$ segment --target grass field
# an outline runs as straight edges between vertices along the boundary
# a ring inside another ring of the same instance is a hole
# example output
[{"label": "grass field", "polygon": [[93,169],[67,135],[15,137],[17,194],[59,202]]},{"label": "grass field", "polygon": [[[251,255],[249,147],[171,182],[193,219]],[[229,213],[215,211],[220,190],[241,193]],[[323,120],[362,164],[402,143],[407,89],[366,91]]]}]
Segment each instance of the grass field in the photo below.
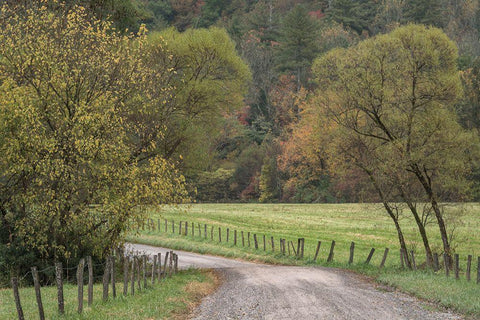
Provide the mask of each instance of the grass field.
[{"label": "grass field", "polygon": [[[473,277],[475,281],[477,256],[480,256],[480,204],[451,205],[446,208],[447,218],[455,228],[453,245],[461,258],[461,280],[446,278],[442,271],[435,273],[430,271],[404,272],[400,269],[399,248],[395,228],[380,205],[372,204],[196,204],[191,206],[167,207],[161,210],[152,210],[147,214],[157,223],[160,218],[161,229],[140,231],[139,235],[131,235],[128,240],[137,242],[193,251],[272,263],[293,264],[319,264],[352,269],[371,276],[380,281],[470,315],[476,318],[480,313],[480,286],[473,281],[469,283],[464,279],[464,273],[467,255],[471,254],[474,258]],[[420,267],[425,262],[423,246],[417,234],[413,219],[406,215],[400,220],[410,250],[415,250],[417,263]],[[279,238],[295,241],[301,237],[305,238],[305,259],[300,261],[291,257],[284,257],[278,252]],[[427,229],[433,251],[441,253],[441,243],[435,224],[431,223]],[[235,247],[233,243],[233,233],[235,229],[240,238],[240,231],[251,233],[250,247],[242,247],[240,239]],[[178,235],[179,221],[189,221],[189,236]],[[334,263],[326,263],[332,239],[336,241]],[[378,269],[384,250],[387,246],[390,250],[385,269]],[[354,264],[348,265],[349,250],[351,241],[355,242],[355,253]],[[372,247],[376,249],[370,266],[363,265]],[[319,239],[322,243],[318,260],[313,261],[316,246]],[[253,234],[257,234],[260,249],[255,250],[253,246]],[[275,252],[271,252],[271,247],[268,241],[273,235],[275,242]],[[267,236],[267,250],[263,252],[263,235]],[[218,227],[222,229],[222,243],[218,242]],[[230,240],[226,243],[226,228],[230,228]],[[168,232],[164,232],[164,219],[168,220]],[[176,234],[172,234],[171,220],[174,220]],[[204,238],[204,224],[208,226],[207,239]],[[212,225],[214,229],[214,242],[210,238]],[[192,237],[192,221],[195,226],[195,235]],[[200,223],[201,236],[197,230]],[[445,292],[453,292],[446,296]]]},{"label": "grass field", "polygon": [[[131,320],[138,319],[186,319],[191,308],[205,295],[214,290],[215,286],[215,276],[210,272],[195,270],[187,270],[179,273],[170,278],[165,279],[160,283],[137,292],[134,296],[118,294],[116,299],[111,298],[106,302],[102,302],[102,285],[94,285],[94,301],[91,307],[87,307],[85,287],[84,311],[80,316],[77,312],[77,286],[69,284],[64,286],[65,308],[65,315],[60,316],[57,311],[57,294],[56,287],[43,287],[41,291],[46,319],[127,319]],[[30,287],[20,289],[20,296],[24,313],[26,319],[38,319],[38,312],[34,290]],[[13,294],[11,289],[1,289],[0,294],[0,319],[16,319],[17,317]],[[120,282],[116,288],[122,288]]]}]

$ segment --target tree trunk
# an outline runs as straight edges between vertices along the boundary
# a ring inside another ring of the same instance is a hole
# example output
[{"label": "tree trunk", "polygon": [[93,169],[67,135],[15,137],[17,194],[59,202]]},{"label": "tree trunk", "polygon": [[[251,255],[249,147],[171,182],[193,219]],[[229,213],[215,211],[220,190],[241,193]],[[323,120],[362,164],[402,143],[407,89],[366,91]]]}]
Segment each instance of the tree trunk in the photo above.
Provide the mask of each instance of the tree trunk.
[{"label": "tree trunk", "polygon": [[[393,211],[387,200],[385,195],[375,179],[372,172],[366,168],[362,167],[360,168],[365,171],[369,177],[371,181],[379,195],[383,205],[389,215],[393,221],[395,225],[400,246],[403,252],[407,252],[405,240],[399,223],[398,218]],[[405,259],[408,268],[412,268],[411,259],[406,254]]]},{"label": "tree trunk", "polygon": [[416,176],[419,181],[422,185],[428,197],[431,204],[436,217],[442,241],[443,245],[444,251],[447,255],[449,261],[452,261],[451,256],[451,250],[445,223],[442,213],[438,205],[437,199],[435,194],[431,186],[431,181],[429,177],[426,172],[421,171],[417,164],[411,166],[413,172]]},{"label": "tree trunk", "polygon": [[410,199],[407,197],[403,189],[404,188],[399,187],[402,197],[409,208],[417,224],[419,231],[421,235],[424,246],[426,253],[426,260],[427,266],[432,267],[433,265],[433,256],[429,243],[425,227],[420,218],[417,209]]}]

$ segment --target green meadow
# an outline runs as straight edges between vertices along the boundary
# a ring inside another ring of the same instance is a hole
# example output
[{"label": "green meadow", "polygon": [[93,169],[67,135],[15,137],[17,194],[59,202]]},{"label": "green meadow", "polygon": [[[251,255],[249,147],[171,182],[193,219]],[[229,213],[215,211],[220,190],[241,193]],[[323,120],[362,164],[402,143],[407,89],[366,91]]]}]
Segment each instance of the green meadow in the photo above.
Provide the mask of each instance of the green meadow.
[{"label": "green meadow", "polygon": [[[452,271],[448,279],[442,270],[435,272],[424,269],[425,262],[423,246],[414,222],[407,212],[402,216],[401,223],[410,250],[414,251],[419,270],[415,272],[402,270],[400,265],[399,250],[396,231],[393,224],[380,205],[376,204],[194,204],[189,206],[166,207],[159,209],[150,209],[146,215],[154,221],[155,229],[146,227],[128,237],[129,241],[197,252],[268,263],[300,265],[319,265],[346,268],[372,277],[383,283],[403,290],[474,317],[480,316],[480,284],[476,285],[477,258],[480,254],[480,233],[479,204],[450,204],[445,207],[445,214],[453,235],[454,251],[460,255],[460,280],[455,280]],[[297,245],[297,238],[305,238],[305,258],[300,260],[295,258],[293,254],[284,256],[279,252],[279,241],[280,237]],[[441,254],[441,241],[433,219],[427,228],[433,251]],[[465,278],[466,260],[469,254],[473,256],[472,273],[472,282],[467,282]],[[334,262],[326,263],[332,240],[335,240]],[[353,265],[348,263],[351,242],[355,242],[355,252]],[[379,269],[385,248],[390,248],[384,269]],[[185,232],[185,222],[188,222],[188,235],[179,235],[179,227],[180,221]],[[372,247],[376,250],[368,266],[364,263]],[[317,260],[313,261],[318,241],[322,241]],[[256,233],[259,248],[255,250],[253,237]],[[233,243],[235,229],[237,233],[237,245]],[[243,230],[245,246],[242,246],[241,234]],[[271,237],[274,237],[274,250],[272,253]],[[264,234],[266,239],[266,250],[264,251],[263,238]],[[219,227],[223,241],[219,243]],[[172,233],[172,221],[174,221],[175,233]],[[169,221],[165,233],[165,220]],[[250,233],[250,246],[248,246],[248,233]],[[229,238],[227,243],[227,229],[229,229]],[[205,225],[207,225],[207,234],[205,238]],[[195,228],[192,235],[192,222]]]}]

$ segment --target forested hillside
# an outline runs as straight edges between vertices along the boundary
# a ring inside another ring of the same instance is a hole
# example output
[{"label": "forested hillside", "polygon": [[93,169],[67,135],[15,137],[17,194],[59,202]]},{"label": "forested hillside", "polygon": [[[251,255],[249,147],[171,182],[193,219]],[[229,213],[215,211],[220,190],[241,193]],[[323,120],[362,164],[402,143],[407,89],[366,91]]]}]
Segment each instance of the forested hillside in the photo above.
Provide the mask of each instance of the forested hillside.
[{"label": "forested hillside", "polygon": [[[456,44],[459,50],[458,67],[461,71],[464,95],[455,102],[458,117],[464,128],[475,129],[480,125],[478,75],[480,71],[480,44],[479,40],[480,20],[479,2],[475,0],[462,1],[450,0],[363,0],[359,1],[337,0],[324,1],[276,0],[265,1],[173,0],[164,1],[144,0],[136,2],[138,23],[145,23],[151,31],[173,27],[181,32],[193,28],[207,28],[213,26],[225,28],[235,43],[237,52],[248,64],[252,73],[252,80],[242,108],[225,116],[222,129],[213,135],[207,161],[183,162],[184,172],[194,187],[198,189],[197,199],[201,201],[251,201],[322,202],[379,200],[376,193],[360,172],[350,171],[348,176],[335,174],[327,160],[326,152],[316,137],[315,123],[303,120],[312,94],[318,86],[310,71],[313,61],[335,47],[346,48],[379,34],[390,32],[400,25],[415,23],[441,28]],[[478,198],[478,192],[472,192],[469,197]],[[474,181],[477,175],[472,173],[471,177]]]},{"label": "forested hillside", "polygon": [[[189,182],[192,196],[202,202],[236,201],[287,202],[317,202],[378,201],[378,195],[360,170],[349,170],[348,175],[336,173],[319,134],[318,125],[311,117],[312,99],[323,74],[311,74],[314,60],[335,48],[349,48],[366,39],[390,32],[402,24],[417,23],[440,28],[457,44],[459,55],[457,61],[464,93],[453,102],[459,119],[464,128],[477,130],[480,125],[479,105],[480,41],[480,6],[478,0],[459,1],[455,0],[328,0],[323,1],[295,0],[69,0],[85,6],[102,19],[112,19],[118,31],[136,32],[141,24],[146,24],[150,39],[165,38],[167,47],[189,70],[179,67],[177,71],[190,73],[190,80],[197,69],[211,57],[210,80],[202,82],[199,77],[186,84],[174,83],[178,90],[174,103],[177,112],[164,119],[168,136],[164,140],[162,155],[176,163]],[[215,68],[227,61],[227,57],[209,56],[199,43],[224,43],[229,41],[221,30],[225,30],[234,44],[236,52],[250,68],[251,76],[242,71],[239,78],[232,79],[241,67],[235,62],[218,74]],[[467,196],[462,195],[461,199],[479,199],[480,194],[474,186]],[[458,200],[460,195],[444,192],[444,200]],[[478,175],[473,168],[469,181],[478,181]],[[227,81],[230,71],[233,77]],[[211,32],[201,30],[209,27]],[[190,56],[182,62],[180,58]]]}]

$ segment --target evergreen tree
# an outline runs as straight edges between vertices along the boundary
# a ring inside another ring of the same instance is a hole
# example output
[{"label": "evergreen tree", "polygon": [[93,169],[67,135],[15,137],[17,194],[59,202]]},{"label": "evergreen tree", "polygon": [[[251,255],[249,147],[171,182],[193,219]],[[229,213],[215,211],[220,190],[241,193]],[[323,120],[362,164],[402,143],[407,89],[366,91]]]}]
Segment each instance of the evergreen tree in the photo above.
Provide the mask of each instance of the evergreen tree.
[{"label": "evergreen tree", "polygon": [[276,158],[274,157],[267,157],[264,159],[264,163],[261,169],[261,173],[260,177],[259,186],[260,195],[259,200],[261,202],[269,202],[274,201],[279,199],[280,193],[280,184]]},{"label": "evergreen tree", "polygon": [[360,34],[361,34],[365,31],[371,32],[370,28],[371,26],[379,6],[376,1],[370,0],[361,0],[357,1],[345,0],[332,0],[327,11],[328,16],[335,21],[344,25],[345,26],[350,28]]},{"label": "evergreen tree", "polygon": [[317,44],[318,26],[316,20],[310,17],[305,7],[297,5],[285,18],[282,22],[280,33],[280,43],[277,56],[277,68],[281,71],[290,73],[296,76],[297,80],[298,88],[306,83],[308,73],[313,60],[318,52],[318,48]]},{"label": "evergreen tree", "polygon": [[446,23],[447,12],[445,10],[447,4],[445,0],[407,0],[406,3],[404,15],[406,21],[439,27],[445,27]]}]

